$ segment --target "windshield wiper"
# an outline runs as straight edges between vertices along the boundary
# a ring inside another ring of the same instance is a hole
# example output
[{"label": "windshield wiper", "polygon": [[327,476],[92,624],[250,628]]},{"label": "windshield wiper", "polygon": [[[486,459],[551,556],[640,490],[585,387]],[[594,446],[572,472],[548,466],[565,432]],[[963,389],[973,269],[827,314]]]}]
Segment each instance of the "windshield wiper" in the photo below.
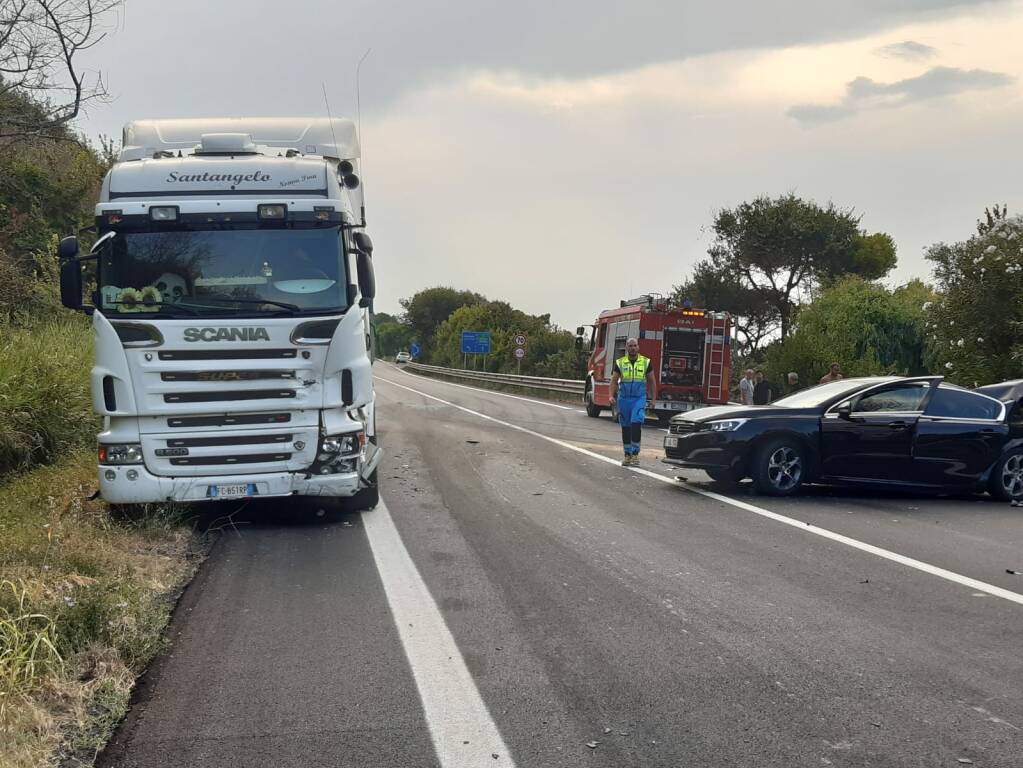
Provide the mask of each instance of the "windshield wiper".
[{"label": "windshield wiper", "polygon": [[[185,310],[192,315],[198,315],[199,313],[189,305],[177,303],[167,304],[162,303],[151,305],[146,305],[139,302],[128,302],[115,300],[113,301],[103,301],[104,308],[108,305],[132,305],[138,307],[140,306],[146,308],[141,311],[152,312],[159,312],[165,309],[173,309],[180,308]],[[153,307],[151,310],[149,307]]]},{"label": "windshield wiper", "polygon": [[200,298],[221,301],[229,301],[247,304],[266,304],[276,306],[292,312],[301,312],[301,307],[289,303],[265,299],[257,299],[237,298],[218,294],[201,296]]}]

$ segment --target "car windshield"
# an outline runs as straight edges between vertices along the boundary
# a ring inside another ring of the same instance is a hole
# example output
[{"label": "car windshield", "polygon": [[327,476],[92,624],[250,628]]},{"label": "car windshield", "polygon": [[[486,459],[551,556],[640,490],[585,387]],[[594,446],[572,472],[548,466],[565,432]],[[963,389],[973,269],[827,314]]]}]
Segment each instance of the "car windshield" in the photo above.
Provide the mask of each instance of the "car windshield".
[{"label": "car windshield", "polygon": [[309,229],[248,229],[119,233],[100,250],[98,306],[110,315],[156,312],[178,314],[222,314],[344,309],[347,304],[347,279],[338,227]]},{"label": "car windshield", "polygon": [[[795,393],[776,401],[771,405],[790,408],[809,408],[822,405],[830,401],[862,388],[865,380],[841,380],[815,386],[806,390]],[[879,379],[878,383],[884,380]]]}]

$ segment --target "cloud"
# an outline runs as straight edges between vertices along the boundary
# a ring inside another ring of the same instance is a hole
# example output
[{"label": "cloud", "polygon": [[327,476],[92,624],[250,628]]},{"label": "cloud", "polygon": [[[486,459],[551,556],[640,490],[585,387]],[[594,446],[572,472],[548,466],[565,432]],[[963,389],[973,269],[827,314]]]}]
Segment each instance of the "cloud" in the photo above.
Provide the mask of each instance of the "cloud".
[{"label": "cloud", "polygon": [[980,69],[966,69],[947,67],[934,67],[921,75],[889,83],[879,82],[868,77],[858,77],[847,83],[844,99],[839,104],[808,104],[792,106],[787,112],[789,116],[807,125],[829,122],[851,116],[865,109],[901,107],[911,103],[969,92],[1002,87],[1012,83],[1016,80],[1008,74]]},{"label": "cloud", "polygon": [[938,52],[938,48],[911,40],[907,40],[902,42],[886,45],[876,50],[877,54],[884,57],[902,59],[908,61],[924,61],[933,58]]}]

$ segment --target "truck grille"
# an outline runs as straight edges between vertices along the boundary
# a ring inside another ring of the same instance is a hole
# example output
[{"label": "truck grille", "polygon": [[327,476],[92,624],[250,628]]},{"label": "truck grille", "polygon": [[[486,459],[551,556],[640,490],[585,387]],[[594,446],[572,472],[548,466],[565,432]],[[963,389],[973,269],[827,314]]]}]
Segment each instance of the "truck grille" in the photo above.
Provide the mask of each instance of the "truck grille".
[{"label": "truck grille", "polygon": [[158,356],[160,361],[211,361],[249,359],[292,359],[296,357],[297,349],[234,349],[232,350],[177,350],[159,351]]},{"label": "truck grille", "polygon": [[283,370],[226,370],[224,371],[195,371],[167,372],[161,373],[161,381],[168,382],[219,382],[265,380],[296,379],[295,371]]},{"label": "truck grille", "polygon": [[298,472],[306,470],[313,464],[320,442],[319,428],[317,424],[284,428],[269,426],[260,431],[231,423],[215,433],[176,434],[172,433],[142,434],[142,441],[145,464],[156,475],[182,477],[197,477],[278,472]]},{"label": "truck grille", "polygon": [[288,389],[286,390],[243,390],[169,393],[162,395],[165,403],[192,403],[246,400],[288,399],[296,397],[295,390]]},{"label": "truck grille", "polygon": [[212,456],[173,458],[169,459],[171,466],[213,466],[218,465],[223,466],[241,464],[252,464],[288,461],[291,457],[292,453],[280,453],[278,454],[252,454],[232,456]]},{"label": "truck grille", "polygon": [[166,443],[169,448],[185,448],[223,446],[286,443],[293,439],[293,435],[289,434],[261,435],[246,435],[226,437],[169,438]]},{"label": "truck grille", "polygon": [[177,428],[212,427],[288,423],[291,419],[291,413],[260,413],[258,414],[228,414],[205,416],[179,417],[167,418],[168,427]]}]

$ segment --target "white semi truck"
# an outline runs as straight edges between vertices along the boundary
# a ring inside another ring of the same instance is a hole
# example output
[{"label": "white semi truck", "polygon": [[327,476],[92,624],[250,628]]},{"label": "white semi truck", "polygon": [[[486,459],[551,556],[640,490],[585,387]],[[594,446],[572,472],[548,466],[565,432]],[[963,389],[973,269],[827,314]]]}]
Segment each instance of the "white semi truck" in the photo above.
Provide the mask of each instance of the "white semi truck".
[{"label": "white semi truck", "polygon": [[96,361],[91,373],[92,403],[104,422],[97,442],[101,496],[112,504],[297,496],[348,497],[353,508],[370,508],[377,502],[376,469],[381,457],[376,438],[371,315],[375,288],[371,239],[366,235],[357,132],[349,119],[152,119],[126,124],[119,158],[104,180],[96,213],[97,240],[88,254],[81,254],[75,236],[60,241],[62,299],[65,306],[92,313]]}]

